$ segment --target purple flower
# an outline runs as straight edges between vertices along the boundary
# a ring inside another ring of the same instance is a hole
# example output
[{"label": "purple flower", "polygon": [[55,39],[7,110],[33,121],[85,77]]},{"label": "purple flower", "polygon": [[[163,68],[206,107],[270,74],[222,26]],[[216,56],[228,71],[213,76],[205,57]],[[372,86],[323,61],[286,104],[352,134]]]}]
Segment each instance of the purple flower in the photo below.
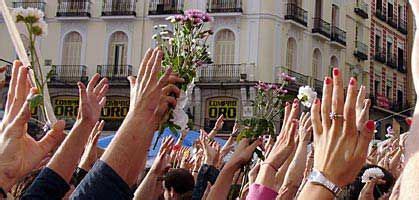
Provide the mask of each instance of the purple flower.
[{"label": "purple flower", "polygon": [[268,84],[267,84],[263,82],[259,81],[257,85],[254,87],[257,88],[259,90],[268,91],[270,89]]},{"label": "purple flower", "polygon": [[199,67],[203,66],[204,64],[204,62],[200,60],[198,61],[196,61],[196,65]]},{"label": "purple flower", "polygon": [[295,82],[296,80],[296,78],[288,75],[289,74],[283,73],[282,72],[279,76],[285,81],[291,82]]},{"label": "purple flower", "polygon": [[198,25],[203,23],[203,20],[200,18],[192,18],[191,21],[192,21],[194,25]]},{"label": "purple flower", "polygon": [[277,92],[275,93],[282,94],[287,94],[288,92],[288,90],[284,89],[281,87],[277,88],[275,91]]},{"label": "purple flower", "polygon": [[213,19],[209,14],[205,13],[204,13],[202,17],[203,22],[212,22],[213,20]]},{"label": "purple flower", "polygon": [[201,10],[195,9],[191,9],[186,11],[185,12],[185,16],[189,17],[190,18],[197,18],[202,19],[202,18],[204,14]]},{"label": "purple flower", "polygon": [[174,18],[175,21],[178,22],[183,21],[184,20],[184,16],[182,15],[175,15]]}]

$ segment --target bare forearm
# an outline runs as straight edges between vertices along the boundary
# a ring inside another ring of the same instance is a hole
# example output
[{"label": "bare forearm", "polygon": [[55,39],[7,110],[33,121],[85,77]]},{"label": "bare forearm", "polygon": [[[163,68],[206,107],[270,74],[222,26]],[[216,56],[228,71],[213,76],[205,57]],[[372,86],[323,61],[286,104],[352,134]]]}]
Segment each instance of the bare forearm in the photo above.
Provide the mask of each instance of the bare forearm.
[{"label": "bare forearm", "polygon": [[222,170],[219,175],[215,183],[212,187],[207,199],[227,199],[228,194],[230,190],[230,187],[232,183],[235,172],[238,170],[238,167],[228,165],[227,163],[226,165]]},{"label": "bare forearm", "polygon": [[309,200],[313,199],[332,200],[334,197],[334,195],[328,190],[322,186],[318,185],[310,184],[312,183],[307,183],[304,187],[300,194],[297,198],[299,200]]},{"label": "bare forearm", "polygon": [[295,151],[294,151],[279,169],[276,175],[276,181],[274,189],[278,191],[283,184],[285,177],[285,176],[292,161],[294,157],[295,153]]},{"label": "bare forearm", "polygon": [[153,119],[147,119],[150,117],[141,117],[129,114],[124,121],[115,137],[103,155],[102,154],[101,160],[108,164],[128,185],[133,185],[132,177],[137,177],[138,174],[131,174],[135,171],[141,171],[144,167],[144,165],[140,166],[135,166],[139,169],[133,170],[127,170],[127,166],[130,166],[132,159],[135,158],[135,160],[143,160],[147,155],[147,149],[149,148],[153,135],[152,133],[154,129],[154,123]]},{"label": "bare forearm", "polygon": [[150,200],[154,199],[153,195],[150,194],[155,194],[155,190],[157,185],[158,179],[158,175],[152,171],[150,171],[140,185],[136,190],[134,196],[134,200]]},{"label": "bare forearm", "polygon": [[63,143],[56,152],[47,166],[58,174],[67,182],[69,182],[82,154],[88,139],[90,132],[95,124],[87,122],[81,120],[77,120],[72,129],[66,138]]},{"label": "bare forearm", "polygon": [[286,187],[290,189],[285,193],[293,193],[290,195],[294,196],[302,180],[304,175],[305,165],[307,158],[307,144],[303,142],[300,142],[297,148],[296,153],[291,163],[285,176],[284,182],[281,187]]},{"label": "bare forearm", "polygon": [[215,138],[215,137],[218,132],[216,129],[215,129],[211,130],[212,131],[208,134],[208,138],[211,139]]}]

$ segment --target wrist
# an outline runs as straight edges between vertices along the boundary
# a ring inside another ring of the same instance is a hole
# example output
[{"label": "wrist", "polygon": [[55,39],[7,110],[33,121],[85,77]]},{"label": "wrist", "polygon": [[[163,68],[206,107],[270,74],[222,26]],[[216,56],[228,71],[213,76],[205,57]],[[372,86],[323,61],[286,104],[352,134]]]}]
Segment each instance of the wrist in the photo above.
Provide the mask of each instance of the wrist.
[{"label": "wrist", "polygon": [[[8,192],[16,181],[17,180],[8,179],[1,176],[0,177],[0,188],[2,188],[6,194],[7,192],[8,194]],[[0,195],[1,197],[1,193]]]}]

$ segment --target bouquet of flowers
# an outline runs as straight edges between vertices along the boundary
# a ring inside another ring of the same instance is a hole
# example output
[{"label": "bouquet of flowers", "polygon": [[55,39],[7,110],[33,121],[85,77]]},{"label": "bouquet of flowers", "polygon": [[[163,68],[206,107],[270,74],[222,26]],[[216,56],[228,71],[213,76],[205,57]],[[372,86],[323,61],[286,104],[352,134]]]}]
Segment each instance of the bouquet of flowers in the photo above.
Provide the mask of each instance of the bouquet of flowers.
[{"label": "bouquet of flowers", "polygon": [[[240,123],[241,127],[244,127],[240,132],[236,140],[240,140],[244,138],[249,138],[250,140],[254,140],[261,136],[268,135],[274,136],[276,132],[274,123],[279,117],[283,109],[282,105],[285,99],[285,96],[288,92],[284,87],[287,82],[295,81],[295,78],[289,76],[285,74],[281,74],[283,81],[282,85],[266,83],[260,81],[255,87],[257,91],[256,90],[256,95],[255,100],[251,101],[254,112],[254,116],[248,119],[241,120]],[[261,158],[263,159],[262,151],[256,149],[255,153]]]},{"label": "bouquet of flowers", "polygon": [[212,21],[212,19],[208,14],[196,9],[188,10],[182,15],[171,16],[166,19],[171,23],[171,29],[166,25],[158,25],[154,27],[157,33],[153,35],[153,38],[164,53],[163,62],[163,67],[166,68],[171,67],[175,73],[176,73],[186,81],[178,86],[181,90],[180,98],[178,98],[176,107],[172,109],[162,122],[160,128],[160,133],[166,128],[170,128],[173,134],[180,130],[185,130],[187,127],[188,117],[184,110],[185,107],[188,101],[188,91],[190,92],[194,86],[193,84],[197,68],[207,64],[212,63],[208,51],[209,45],[206,44],[208,39],[213,33],[211,30],[206,28],[206,24]]}]

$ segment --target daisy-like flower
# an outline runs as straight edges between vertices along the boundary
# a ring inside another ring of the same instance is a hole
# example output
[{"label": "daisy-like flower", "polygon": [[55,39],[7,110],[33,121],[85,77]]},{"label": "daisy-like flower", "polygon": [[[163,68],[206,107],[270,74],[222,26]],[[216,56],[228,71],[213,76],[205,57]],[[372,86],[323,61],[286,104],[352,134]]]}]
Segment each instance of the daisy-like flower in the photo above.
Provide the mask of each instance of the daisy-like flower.
[{"label": "daisy-like flower", "polygon": [[303,86],[299,88],[299,95],[298,93],[297,97],[300,101],[305,107],[309,108],[313,105],[312,104],[316,98],[317,97],[317,93],[309,86]]},{"label": "daisy-like flower", "polygon": [[38,22],[34,24],[33,24],[32,28],[34,35],[38,36],[42,36],[43,37],[47,36],[48,30],[48,26],[44,20],[39,20],[39,22]]},{"label": "daisy-like flower", "polygon": [[161,24],[157,27],[164,29],[166,29],[168,26],[164,24]]},{"label": "daisy-like flower", "polygon": [[370,168],[364,171],[361,181],[362,183],[366,183],[371,181],[375,179],[379,179],[384,177],[384,173],[383,172],[380,168],[374,167],[375,168]]},{"label": "daisy-like flower", "polygon": [[173,123],[181,128],[181,130],[185,130],[187,128],[187,124],[189,120],[188,116],[185,112],[184,109],[186,105],[188,100],[187,95],[184,91],[181,91],[181,93],[178,99],[177,98],[177,103],[175,108],[172,113],[173,117],[171,120]]},{"label": "daisy-like flower", "polygon": [[296,78],[288,75],[288,74],[282,72],[282,73],[279,74],[279,75],[282,79],[284,81],[291,82],[295,82],[296,80]]}]

